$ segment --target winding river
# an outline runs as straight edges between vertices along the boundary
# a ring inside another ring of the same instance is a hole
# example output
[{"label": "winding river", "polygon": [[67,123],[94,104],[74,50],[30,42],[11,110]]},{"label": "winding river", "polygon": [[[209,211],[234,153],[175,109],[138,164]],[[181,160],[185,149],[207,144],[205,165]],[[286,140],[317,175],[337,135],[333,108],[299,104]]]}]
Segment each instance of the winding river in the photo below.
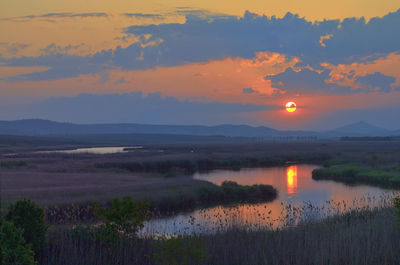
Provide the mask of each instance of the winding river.
[{"label": "winding river", "polygon": [[300,164],[282,167],[260,168],[243,169],[239,171],[225,170],[217,170],[206,173],[196,173],[193,178],[209,181],[219,185],[225,180],[232,180],[242,185],[263,184],[269,184],[276,188],[279,192],[278,198],[271,202],[266,203],[217,206],[176,215],[172,217],[151,220],[146,223],[141,233],[148,235],[173,234],[214,233],[234,226],[248,229],[269,228],[276,228],[295,225],[303,220],[318,219],[362,207],[379,207],[383,203],[387,203],[393,195],[391,191],[375,187],[364,185],[351,186],[328,180],[312,180],[312,171],[320,166]]}]

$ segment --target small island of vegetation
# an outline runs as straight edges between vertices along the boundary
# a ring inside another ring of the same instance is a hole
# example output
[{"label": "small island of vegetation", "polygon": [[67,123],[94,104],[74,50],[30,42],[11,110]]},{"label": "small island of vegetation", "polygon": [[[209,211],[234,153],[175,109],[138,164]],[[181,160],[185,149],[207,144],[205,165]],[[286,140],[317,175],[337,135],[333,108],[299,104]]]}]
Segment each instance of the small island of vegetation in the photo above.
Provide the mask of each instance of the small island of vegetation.
[{"label": "small island of vegetation", "polygon": [[313,179],[319,180],[326,179],[340,181],[350,184],[370,184],[386,188],[400,188],[400,166],[392,166],[378,167],[375,161],[376,160],[376,156],[371,156],[371,160],[369,165],[358,163],[351,163],[341,160],[330,160],[326,162],[324,168],[315,169],[312,173]]}]

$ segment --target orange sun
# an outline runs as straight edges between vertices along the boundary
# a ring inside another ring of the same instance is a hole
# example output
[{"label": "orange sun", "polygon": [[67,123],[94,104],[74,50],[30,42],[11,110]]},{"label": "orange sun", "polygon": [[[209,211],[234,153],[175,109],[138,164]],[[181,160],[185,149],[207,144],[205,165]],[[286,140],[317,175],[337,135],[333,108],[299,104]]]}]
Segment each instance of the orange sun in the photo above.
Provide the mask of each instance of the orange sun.
[{"label": "orange sun", "polygon": [[290,102],[286,103],[286,109],[288,112],[292,112],[296,111],[296,104],[293,102]]}]

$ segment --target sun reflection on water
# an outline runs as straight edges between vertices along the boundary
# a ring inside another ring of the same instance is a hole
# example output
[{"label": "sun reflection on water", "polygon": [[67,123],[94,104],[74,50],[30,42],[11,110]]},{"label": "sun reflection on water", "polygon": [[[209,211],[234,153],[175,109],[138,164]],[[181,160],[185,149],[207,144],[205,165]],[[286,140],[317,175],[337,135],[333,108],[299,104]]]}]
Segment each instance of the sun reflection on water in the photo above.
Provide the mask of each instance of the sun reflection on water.
[{"label": "sun reflection on water", "polygon": [[290,194],[295,194],[297,191],[297,165],[292,165],[287,168],[287,193]]}]

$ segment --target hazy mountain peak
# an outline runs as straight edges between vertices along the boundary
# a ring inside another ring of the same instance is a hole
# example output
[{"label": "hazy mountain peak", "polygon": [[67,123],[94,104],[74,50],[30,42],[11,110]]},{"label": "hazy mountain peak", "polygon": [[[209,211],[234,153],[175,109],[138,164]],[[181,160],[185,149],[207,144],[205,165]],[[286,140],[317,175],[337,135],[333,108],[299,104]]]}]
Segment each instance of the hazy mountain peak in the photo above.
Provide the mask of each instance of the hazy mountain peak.
[{"label": "hazy mountain peak", "polygon": [[333,130],[332,131],[337,133],[346,134],[349,136],[381,136],[389,134],[390,131],[386,129],[373,125],[363,121],[359,121],[359,122],[354,123],[343,126]]}]

